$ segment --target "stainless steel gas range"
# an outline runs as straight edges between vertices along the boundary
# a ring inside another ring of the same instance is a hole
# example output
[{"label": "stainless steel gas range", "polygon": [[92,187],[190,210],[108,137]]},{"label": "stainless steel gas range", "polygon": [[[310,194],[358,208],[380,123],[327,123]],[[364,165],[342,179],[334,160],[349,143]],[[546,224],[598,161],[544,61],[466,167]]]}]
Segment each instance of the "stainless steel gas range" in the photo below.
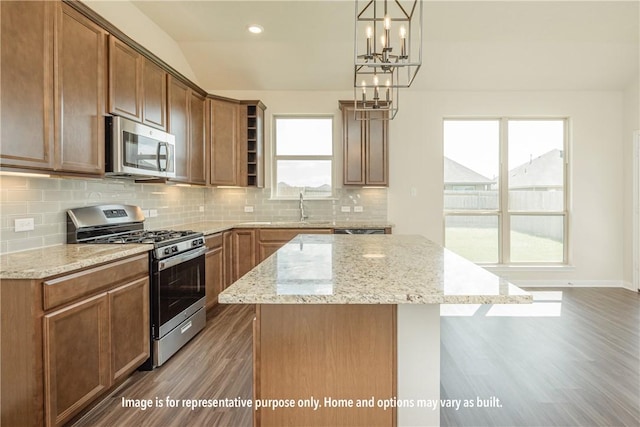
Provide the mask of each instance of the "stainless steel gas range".
[{"label": "stainless steel gas range", "polygon": [[206,323],[205,298],[205,248],[203,234],[198,232],[165,230],[154,231],[144,230],[144,216],[140,207],[129,205],[101,205],[67,210],[67,243],[110,244],[145,243],[153,244],[154,248],[150,253],[151,293],[150,297],[151,317],[151,356],[141,369],[152,369],[163,364],[202,329]]}]

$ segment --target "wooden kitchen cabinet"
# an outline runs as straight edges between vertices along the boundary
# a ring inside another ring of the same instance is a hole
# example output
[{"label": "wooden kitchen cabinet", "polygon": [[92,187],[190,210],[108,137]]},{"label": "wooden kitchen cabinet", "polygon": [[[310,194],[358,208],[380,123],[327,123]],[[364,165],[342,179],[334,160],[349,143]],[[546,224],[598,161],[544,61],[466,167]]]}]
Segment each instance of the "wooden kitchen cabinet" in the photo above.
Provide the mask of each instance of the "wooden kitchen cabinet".
[{"label": "wooden kitchen cabinet", "polygon": [[6,166],[48,170],[53,170],[54,118],[53,110],[54,106],[53,97],[54,27],[56,4],[52,2],[12,2],[0,1],[0,37],[2,41],[0,52],[0,139],[2,143],[0,147],[0,165]]},{"label": "wooden kitchen cabinet", "polygon": [[210,309],[218,303],[218,296],[225,286],[224,279],[224,263],[223,236],[222,232],[207,237],[205,243],[208,250],[205,255],[206,287],[206,308]]},{"label": "wooden kitchen cabinet", "polygon": [[232,284],[234,280],[233,277],[233,231],[226,231],[222,233],[223,239],[223,250],[224,274],[223,279],[224,285],[223,289],[225,289]]},{"label": "wooden kitchen cabinet", "polygon": [[101,28],[66,4],[57,2],[1,2],[2,38],[1,79],[2,101],[0,123],[1,142],[0,166],[84,174],[99,175],[104,174],[104,131],[106,68],[106,32]]},{"label": "wooden kitchen cabinet", "polygon": [[7,279],[0,282],[2,297],[0,301],[0,334],[2,338],[0,374],[0,390],[2,397],[1,425],[50,426],[63,425],[142,364],[150,355],[149,274],[148,254],[144,253],[75,272],[42,279]]},{"label": "wooden kitchen cabinet", "polygon": [[110,331],[112,355],[111,360],[111,379],[114,384],[129,375],[150,356],[150,339],[149,335],[150,325],[149,298],[149,277],[144,277],[108,292],[110,312]]},{"label": "wooden kitchen cabinet", "polygon": [[173,77],[169,75],[168,92],[168,103],[169,107],[168,112],[169,120],[168,132],[175,136],[176,177],[174,178],[176,181],[189,182],[189,134],[188,130],[189,110],[189,89],[185,84]]},{"label": "wooden kitchen cabinet", "polygon": [[190,89],[189,130],[189,158],[190,162],[189,173],[189,182],[193,184],[200,184],[205,185],[207,181],[206,176],[206,129],[205,131],[207,107],[206,106],[206,98]]},{"label": "wooden kitchen cabinet", "polygon": [[107,294],[100,294],[44,316],[44,354],[45,402],[46,421],[48,426],[61,425],[68,420],[80,409],[87,405],[109,387],[110,383],[108,300]]},{"label": "wooden kitchen cabinet", "polygon": [[353,101],[340,101],[340,108],[342,112],[343,128],[343,185],[373,186],[389,186],[388,171],[388,120],[381,120],[388,113],[381,111],[373,111],[362,113],[366,120],[357,120],[354,114]]},{"label": "wooden kitchen cabinet", "polygon": [[166,119],[167,91],[167,73],[135,49],[111,35],[109,39],[109,112],[165,131],[167,126]]},{"label": "wooden kitchen cabinet", "polygon": [[240,153],[246,157],[246,185],[249,187],[256,187],[260,188],[264,187],[264,118],[266,106],[259,100],[253,101],[241,101],[241,119],[240,124],[241,126],[240,139],[239,143],[243,145]]},{"label": "wooden kitchen cabinet", "polygon": [[285,229],[272,229],[266,228],[258,230],[258,241],[257,245],[258,249],[257,258],[258,256],[258,263],[263,261],[283,246],[289,241],[300,234],[332,234],[334,230],[330,229],[291,228]]},{"label": "wooden kitchen cabinet", "polygon": [[61,4],[58,13],[56,35],[57,42],[55,80],[56,95],[55,104],[59,119],[55,140],[55,169],[60,171],[86,173],[99,175],[104,174],[105,132],[105,118],[106,50],[107,34],[103,29],[66,4]]},{"label": "wooden kitchen cabinet", "polygon": [[210,162],[209,185],[246,186],[246,176],[243,180],[240,160],[242,151],[239,145],[239,123],[240,109],[237,101],[217,99],[209,99],[210,140],[208,145],[210,152],[209,158]]},{"label": "wooden kitchen cabinet", "polygon": [[233,255],[233,281],[237,280],[257,265],[256,248],[256,229],[235,229],[233,232],[233,241],[232,245]]}]

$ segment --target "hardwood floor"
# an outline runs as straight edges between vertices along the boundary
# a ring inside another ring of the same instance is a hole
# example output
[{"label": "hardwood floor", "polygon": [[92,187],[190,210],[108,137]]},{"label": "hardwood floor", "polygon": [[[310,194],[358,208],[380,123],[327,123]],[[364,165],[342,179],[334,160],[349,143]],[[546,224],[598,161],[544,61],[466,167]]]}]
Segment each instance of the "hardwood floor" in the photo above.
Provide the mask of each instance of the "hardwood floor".
[{"label": "hardwood floor", "polygon": [[181,399],[252,399],[252,320],[254,316],[253,306],[235,305],[220,305],[209,311],[207,327],[160,368],[150,372],[137,372],[118,389],[75,423],[74,426],[164,426],[251,426],[253,413],[251,408],[230,408],[226,409],[200,408],[193,410],[186,408],[159,408],[153,407],[143,410],[131,407],[123,407],[121,398],[132,399]]},{"label": "hardwood floor", "polygon": [[[507,315],[497,315],[510,306],[479,306],[472,316],[443,316],[441,322],[441,399],[475,400],[479,397],[487,403],[495,403],[492,397],[498,398],[503,407],[441,409],[441,424],[448,426],[640,426],[640,294],[622,289],[572,288],[536,289],[530,289],[542,298],[529,308],[517,307]],[[74,424],[74,426],[201,426],[248,427],[252,425],[252,409],[226,409],[150,408],[145,410],[122,407],[122,398],[133,399],[179,399],[252,398],[251,323],[253,311],[251,306],[221,305],[210,312],[206,329],[161,368],[151,372],[137,372],[115,392]]]},{"label": "hardwood floor", "polygon": [[[534,301],[534,307],[516,309],[512,316],[492,316],[492,306],[481,306],[472,317],[441,317],[441,398],[446,399],[488,399],[494,396],[501,400],[502,408],[466,408],[441,410],[441,425],[449,426],[640,426],[640,294],[623,289],[597,288],[557,288],[549,289],[531,288],[544,300]],[[533,308],[530,318],[517,316]],[[534,315],[549,313],[549,317]]]}]

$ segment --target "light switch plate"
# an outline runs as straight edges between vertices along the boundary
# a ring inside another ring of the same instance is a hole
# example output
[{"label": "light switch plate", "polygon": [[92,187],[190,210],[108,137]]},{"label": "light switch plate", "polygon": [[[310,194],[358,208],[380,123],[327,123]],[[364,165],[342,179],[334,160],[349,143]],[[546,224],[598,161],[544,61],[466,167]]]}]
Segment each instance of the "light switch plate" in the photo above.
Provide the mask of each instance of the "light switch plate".
[{"label": "light switch plate", "polygon": [[150,216],[150,211],[147,209],[142,209],[142,213],[145,218],[151,217]]},{"label": "light switch plate", "polygon": [[244,212],[246,213],[250,213],[254,212],[254,207],[252,206],[244,206]]},{"label": "light switch plate", "polygon": [[157,217],[158,215],[158,211],[155,209],[151,209],[150,212],[150,217]]},{"label": "light switch plate", "polygon": [[199,206],[199,212],[203,212],[205,211],[204,206]]},{"label": "light switch plate", "polygon": [[17,232],[22,232],[34,230],[34,219],[32,218],[24,218],[22,219],[15,219],[14,224],[16,233]]},{"label": "light switch plate", "polygon": [[363,206],[354,206],[354,212],[358,213],[359,212],[363,212]]},{"label": "light switch plate", "polygon": [[351,207],[349,206],[342,206],[341,208],[341,212],[346,213],[352,212],[351,211]]}]

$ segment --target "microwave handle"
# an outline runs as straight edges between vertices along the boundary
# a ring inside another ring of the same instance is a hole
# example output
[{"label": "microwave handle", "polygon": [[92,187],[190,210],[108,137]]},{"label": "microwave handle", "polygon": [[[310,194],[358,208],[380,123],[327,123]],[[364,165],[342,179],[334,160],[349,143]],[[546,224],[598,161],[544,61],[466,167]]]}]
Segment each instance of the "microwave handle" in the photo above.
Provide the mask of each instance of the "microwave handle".
[{"label": "microwave handle", "polygon": [[[167,170],[167,166],[169,159],[168,160],[169,152],[168,147],[166,142],[159,142],[157,148],[157,161],[158,171],[162,172]],[[164,147],[165,157],[166,157],[164,167],[161,164],[161,147]]]}]

